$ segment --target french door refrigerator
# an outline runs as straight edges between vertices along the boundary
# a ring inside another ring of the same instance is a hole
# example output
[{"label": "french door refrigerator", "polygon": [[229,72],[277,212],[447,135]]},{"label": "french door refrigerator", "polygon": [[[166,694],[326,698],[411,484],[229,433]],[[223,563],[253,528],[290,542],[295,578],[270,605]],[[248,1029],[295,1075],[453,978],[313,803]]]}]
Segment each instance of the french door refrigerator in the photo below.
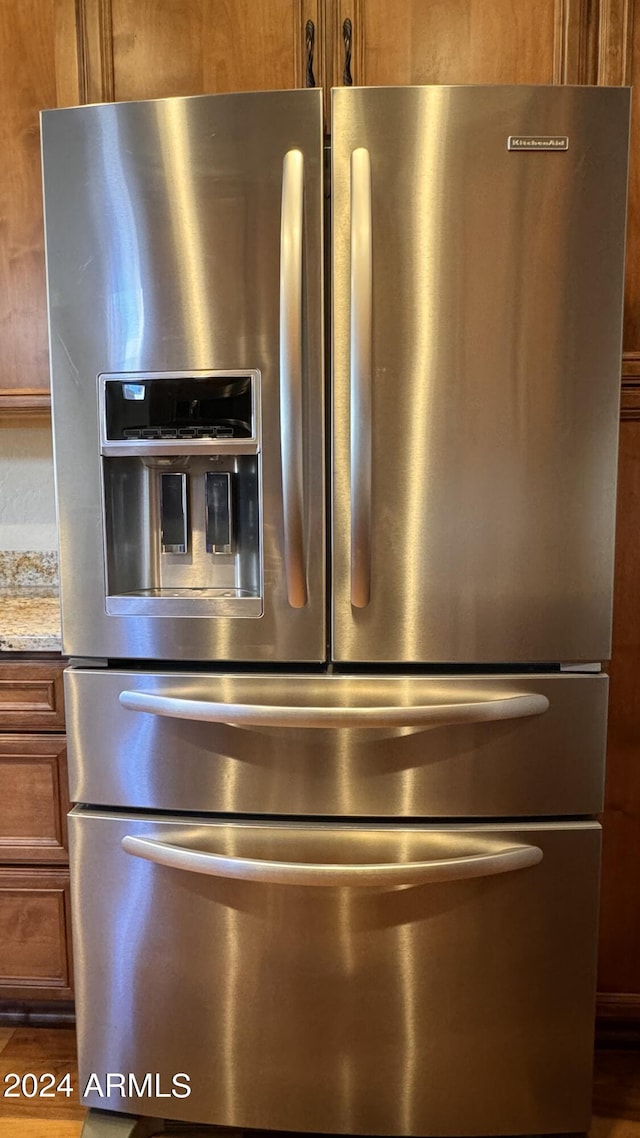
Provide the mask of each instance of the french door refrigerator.
[{"label": "french door refrigerator", "polygon": [[42,119],[53,410],[70,760],[73,906],[80,1079],[86,1105],[114,1111],[238,1127],[402,1135],[475,1135],[585,1131],[589,1120],[603,772],[610,634],[629,99],[624,89],[520,86],[342,89],[333,92],[330,169],[326,169],[320,90],[169,99],[47,111]]}]

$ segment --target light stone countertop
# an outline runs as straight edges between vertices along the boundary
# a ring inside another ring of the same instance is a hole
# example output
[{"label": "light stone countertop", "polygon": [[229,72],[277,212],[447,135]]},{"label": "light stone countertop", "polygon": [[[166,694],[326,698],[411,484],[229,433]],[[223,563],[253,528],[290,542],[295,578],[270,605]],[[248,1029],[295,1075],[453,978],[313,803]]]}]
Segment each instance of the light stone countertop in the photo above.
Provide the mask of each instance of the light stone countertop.
[{"label": "light stone countertop", "polygon": [[60,611],[57,581],[57,556],[53,553],[0,551],[0,652],[61,652]]},{"label": "light stone countertop", "polygon": [[60,611],[58,589],[30,587],[17,589],[0,589],[0,652],[61,652]]}]

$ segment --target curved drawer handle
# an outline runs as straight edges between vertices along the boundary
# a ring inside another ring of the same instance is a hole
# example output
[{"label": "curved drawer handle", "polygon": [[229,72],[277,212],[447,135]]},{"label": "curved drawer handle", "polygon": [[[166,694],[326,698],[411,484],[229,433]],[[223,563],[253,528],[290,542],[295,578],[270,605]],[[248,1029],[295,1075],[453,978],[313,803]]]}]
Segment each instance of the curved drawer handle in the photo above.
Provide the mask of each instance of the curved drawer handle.
[{"label": "curved drawer handle", "polygon": [[302,344],[303,260],[304,157],[300,150],[294,149],[286,152],[283,163],[281,217],[280,295],[280,405],[285,577],[288,601],[291,607],[300,608],[307,604],[307,588],[305,568],[303,505],[304,499],[303,472],[303,384],[302,380],[303,350]]},{"label": "curved drawer handle", "polygon": [[542,860],[543,854],[539,847],[527,845],[499,845],[495,842],[471,855],[461,856],[447,856],[428,861],[401,863],[355,864],[334,864],[275,861],[207,853],[151,839],[127,835],[121,839],[122,849],[127,853],[169,867],[212,876],[273,884],[308,886],[354,887],[400,886],[447,882],[491,876],[534,866]]},{"label": "curved drawer handle", "polygon": [[461,703],[408,706],[331,706],[274,706],[257,704],[204,701],[137,691],[121,691],[119,703],[127,709],[166,717],[243,726],[326,728],[438,726],[514,719],[542,714],[550,707],[546,696],[536,693],[510,695],[498,698]]}]

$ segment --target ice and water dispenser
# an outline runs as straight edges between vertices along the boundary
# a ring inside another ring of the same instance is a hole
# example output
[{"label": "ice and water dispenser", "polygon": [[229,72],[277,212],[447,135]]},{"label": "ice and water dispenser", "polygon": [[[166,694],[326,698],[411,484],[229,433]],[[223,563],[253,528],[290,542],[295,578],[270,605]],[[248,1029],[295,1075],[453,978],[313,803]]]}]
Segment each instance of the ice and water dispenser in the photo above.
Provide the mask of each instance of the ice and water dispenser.
[{"label": "ice and water dispenser", "polygon": [[260,377],[257,371],[101,375],[98,379],[104,500],[106,608],[111,615],[201,616],[258,616],[262,615],[260,432]]}]

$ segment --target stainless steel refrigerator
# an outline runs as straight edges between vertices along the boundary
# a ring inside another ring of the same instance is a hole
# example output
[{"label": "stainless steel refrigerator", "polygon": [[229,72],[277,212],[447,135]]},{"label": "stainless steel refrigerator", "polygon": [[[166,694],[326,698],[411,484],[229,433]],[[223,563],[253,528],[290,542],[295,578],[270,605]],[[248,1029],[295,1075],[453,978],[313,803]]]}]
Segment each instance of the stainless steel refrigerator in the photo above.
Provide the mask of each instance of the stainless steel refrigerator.
[{"label": "stainless steel refrigerator", "polygon": [[42,118],[53,409],[69,741],[74,944],[81,1085],[92,1108],[238,1127],[398,1135],[480,1135],[585,1131],[589,1123],[602,795],[610,633],[629,111],[629,91],[603,88],[498,86],[334,90],[330,150],[324,138],[320,90],[180,98],[49,111]]}]

